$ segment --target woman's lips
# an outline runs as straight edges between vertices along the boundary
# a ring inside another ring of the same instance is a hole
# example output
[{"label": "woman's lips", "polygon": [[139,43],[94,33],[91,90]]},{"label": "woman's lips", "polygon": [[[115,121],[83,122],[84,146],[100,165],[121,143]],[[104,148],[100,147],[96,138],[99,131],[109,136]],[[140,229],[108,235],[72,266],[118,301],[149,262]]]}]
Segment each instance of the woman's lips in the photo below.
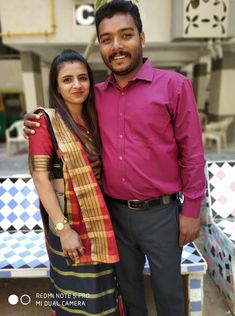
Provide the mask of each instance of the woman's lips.
[{"label": "woman's lips", "polygon": [[80,96],[84,93],[82,92],[73,92],[72,94],[78,96]]}]

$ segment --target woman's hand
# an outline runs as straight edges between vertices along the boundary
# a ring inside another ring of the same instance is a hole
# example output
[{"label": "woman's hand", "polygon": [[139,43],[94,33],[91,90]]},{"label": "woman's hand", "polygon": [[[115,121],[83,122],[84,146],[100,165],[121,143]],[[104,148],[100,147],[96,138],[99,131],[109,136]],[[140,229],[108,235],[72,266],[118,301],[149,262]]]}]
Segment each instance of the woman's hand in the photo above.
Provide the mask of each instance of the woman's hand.
[{"label": "woman's hand", "polygon": [[35,111],[32,112],[26,113],[24,116],[24,137],[27,138],[28,138],[28,135],[36,133],[35,132],[35,128],[40,126],[40,123],[35,121],[35,120],[39,119],[42,114],[43,113],[37,114],[34,113]]},{"label": "woman's hand", "polygon": [[61,231],[59,236],[64,254],[69,257],[73,260],[80,255],[83,255],[84,253],[84,248],[81,241],[79,234],[74,230],[71,228],[69,224],[65,224],[65,226],[63,230]]}]

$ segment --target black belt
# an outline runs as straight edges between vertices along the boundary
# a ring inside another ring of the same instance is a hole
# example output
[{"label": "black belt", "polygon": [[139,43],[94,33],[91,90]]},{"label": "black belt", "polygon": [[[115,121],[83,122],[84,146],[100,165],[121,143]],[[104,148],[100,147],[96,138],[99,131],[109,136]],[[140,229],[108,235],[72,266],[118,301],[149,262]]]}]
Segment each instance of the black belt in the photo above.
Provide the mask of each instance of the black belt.
[{"label": "black belt", "polygon": [[129,209],[136,210],[144,210],[151,207],[156,206],[166,205],[173,201],[174,201],[177,199],[178,195],[176,192],[175,194],[169,195],[164,195],[153,199],[145,200],[121,200],[113,198],[110,198],[118,202],[127,206],[128,206]]}]

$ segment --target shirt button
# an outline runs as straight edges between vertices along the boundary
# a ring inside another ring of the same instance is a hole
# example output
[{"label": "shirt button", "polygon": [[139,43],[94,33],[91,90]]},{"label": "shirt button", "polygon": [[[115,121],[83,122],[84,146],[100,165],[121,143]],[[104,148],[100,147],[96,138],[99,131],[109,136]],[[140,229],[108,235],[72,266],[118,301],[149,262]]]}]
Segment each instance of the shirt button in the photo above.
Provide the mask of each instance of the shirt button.
[{"label": "shirt button", "polygon": [[119,137],[122,138],[123,138],[123,137],[122,133]]},{"label": "shirt button", "polygon": [[121,92],[121,95],[125,95],[125,93],[123,92]]},{"label": "shirt button", "polygon": [[118,158],[121,160],[123,160],[123,157],[121,156]]},{"label": "shirt button", "polygon": [[122,178],[122,181],[125,182],[127,180],[124,178]]},{"label": "shirt button", "polygon": [[122,111],[119,115],[122,116],[123,116],[123,115]]}]

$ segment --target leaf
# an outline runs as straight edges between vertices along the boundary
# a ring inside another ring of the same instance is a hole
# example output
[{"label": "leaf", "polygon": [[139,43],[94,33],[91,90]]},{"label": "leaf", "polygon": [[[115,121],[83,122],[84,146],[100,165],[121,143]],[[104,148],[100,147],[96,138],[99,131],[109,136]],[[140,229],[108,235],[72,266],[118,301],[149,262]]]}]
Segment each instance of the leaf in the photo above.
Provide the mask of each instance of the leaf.
[{"label": "leaf", "polygon": [[200,4],[200,0],[191,0],[191,4],[194,9],[198,8],[198,7]]},{"label": "leaf", "polygon": [[215,21],[219,22],[220,21],[218,17],[219,16],[213,15]]},{"label": "leaf", "polygon": [[192,24],[193,26],[198,28],[200,26],[198,24],[194,23]]},{"label": "leaf", "polygon": [[206,23],[210,22],[210,19],[203,19],[200,21]]},{"label": "leaf", "polygon": [[212,27],[214,28],[218,26],[218,24],[213,24]]},{"label": "leaf", "polygon": [[202,0],[206,3],[210,1],[208,0]]},{"label": "leaf", "polygon": [[194,22],[198,19],[199,15],[197,15],[193,17],[192,22]]},{"label": "leaf", "polygon": [[[97,11],[101,6],[102,6],[108,2],[110,2],[110,0],[96,0],[95,7]],[[133,0],[137,3],[140,1],[138,0]]]},{"label": "leaf", "polygon": [[95,5],[96,9],[97,10],[106,3],[109,1],[106,0],[97,0]]},{"label": "leaf", "polygon": [[190,22],[191,22],[191,20],[189,16],[186,16],[187,21]]},{"label": "leaf", "polygon": [[185,34],[188,34],[189,29],[190,25],[191,24],[189,24],[186,29],[185,32]]},{"label": "leaf", "polygon": [[186,8],[186,12],[189,12],[189,9],[191,2],[189,2]]},{"label": "leaf", "polygon": [[224,1],[223,2],[223,11],[224,13],[227,12],[227,7]]},{"label": "leaf", "polygon": [[221,22],[223,22],[225,20],[226,16],[224,16],[221,18]]},{"label": "leaf", "polygon": [[221,25],[222,30],[222,34],[225,34],[225,29],[223,25]]},{"label": "leaf", "polygon": [[88,60],[90,56],[92,53],[92,51],[94,47],[97,36],[95,29],[91,38],[83,54],[84,58]]}]

